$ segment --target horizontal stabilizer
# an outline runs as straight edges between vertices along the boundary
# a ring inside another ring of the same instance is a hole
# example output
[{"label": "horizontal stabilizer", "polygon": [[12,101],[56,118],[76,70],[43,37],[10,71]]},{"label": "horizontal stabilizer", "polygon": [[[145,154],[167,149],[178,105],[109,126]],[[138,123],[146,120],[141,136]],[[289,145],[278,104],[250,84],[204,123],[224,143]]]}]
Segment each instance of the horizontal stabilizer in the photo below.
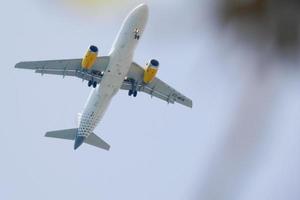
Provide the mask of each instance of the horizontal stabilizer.
[{"label": "horizontal stabilizer", "polygon": [[73,129],[68,129],[55,131],[47,132],[45,136],[48,137],[63,139],[71,140],[75,140],[76,135],[78,130],[77,128]]},{"label": "horizontal stabilizer", "polygon": [[103,140],[95,134],[93,133],[91,133],[86,139],[84,142],[91,145],[95,146],[99,148],[101,148],[108,151],[110,149],[110,145],[108,144]]},{"label": "horizontal stabilizer", "polygon": [[[47,132],[45,136],[48,137],[63,139],[71,140],[75,140],[78,129],[76,128],[72,129],[68,129],[55,131]],[[106,150],[108,150],[110,149],[110,145],[108,144],[94,133],[91,133],[84,141],[84,143]]]}]

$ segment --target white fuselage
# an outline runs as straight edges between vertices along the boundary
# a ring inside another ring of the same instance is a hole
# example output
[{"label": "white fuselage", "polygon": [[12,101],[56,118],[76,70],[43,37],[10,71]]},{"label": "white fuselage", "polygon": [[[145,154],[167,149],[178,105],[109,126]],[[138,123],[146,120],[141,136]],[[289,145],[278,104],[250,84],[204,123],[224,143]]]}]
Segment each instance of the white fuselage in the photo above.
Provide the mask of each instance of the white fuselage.
[{"label": "white fuselage", "polygon": [[148,15],[148,6],[143,4],[135,9],[128,15],[124,21],[110,52],[110,60],[107,68],[104,74],[100,85],[93,89],[92,90],[88,98],[83,111],[79,120],[79,128],[77,136],[81,136],[88,137],[93,131],[102,118],[111,101],[112,97],[117,93],[121,86],[130,68],[132,61],[134,52],[136,47],[139,40],[135,36],[137,30],[140,37],[144,30],[147,21]]}]

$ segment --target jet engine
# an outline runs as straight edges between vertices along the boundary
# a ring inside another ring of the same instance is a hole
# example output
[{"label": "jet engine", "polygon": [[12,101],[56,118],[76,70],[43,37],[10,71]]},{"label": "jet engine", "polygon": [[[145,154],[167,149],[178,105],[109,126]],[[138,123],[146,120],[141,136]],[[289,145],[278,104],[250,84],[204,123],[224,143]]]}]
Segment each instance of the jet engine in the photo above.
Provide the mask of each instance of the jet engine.
[{"label": "jet engine", "polygon": [[92,67],[95,63],[97,59],[98,53],[98,48],[96,46],[92,45],[91,45],[88,50],[87,52],[82,60],[82,61],[81,65],[83,69],[88,70],[92,68]]},{"label": "jet engine", "polygon": [[143,79],[144,83],[148,84],[149,83],[154,79],[157,73],[159,66],[159,62],[157,60],[153,59],[151,60],[147,63],[146,68],[144,72],[144,77]]}]

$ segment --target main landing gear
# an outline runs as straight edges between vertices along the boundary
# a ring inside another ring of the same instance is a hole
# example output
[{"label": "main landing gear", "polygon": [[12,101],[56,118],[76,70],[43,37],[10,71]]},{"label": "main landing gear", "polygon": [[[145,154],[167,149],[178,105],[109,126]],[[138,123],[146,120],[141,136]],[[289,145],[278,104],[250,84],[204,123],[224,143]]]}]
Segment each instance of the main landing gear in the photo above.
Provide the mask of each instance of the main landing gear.
[{"label": "main landing gear", "polygon": [[132,96],[135,97],[137,96],[137,91],[133,91],[131,88],[128,92],[128,95],[130,96],[134,95]]},{"label": "main landing gear", "polygon": [[88,87],[94,86],[92,87],[95,88],[96,88],[97,84],[97,82],[95,81],[89,80],[88,83]]},{"label": "main landing gear", "polygon": [[137,88],[138,84],[135,80],[131,80],[131,88],[128,92],[128,95],[131,96],[136,97],[138,92],[137,93]]}]

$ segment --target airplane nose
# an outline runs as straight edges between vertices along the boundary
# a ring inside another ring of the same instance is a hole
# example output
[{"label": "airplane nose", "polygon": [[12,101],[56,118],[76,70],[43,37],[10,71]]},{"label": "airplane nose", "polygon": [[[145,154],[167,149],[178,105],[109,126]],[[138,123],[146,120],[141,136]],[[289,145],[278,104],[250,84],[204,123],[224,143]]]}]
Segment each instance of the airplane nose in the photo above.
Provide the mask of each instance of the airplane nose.
[{"label": "airplane nose", "polygon": [[77,136],[75,140],[74,146],[74,150],[76,150],[81,144],[82,146],[83,141],[84,143],[85,137],[83,136]]},{"label": "airplane nose", "polygon": [[136,13],[138,15],[143,15],[141,16],[146,15],[148,15],[149,9],[147,4],[141,4],[135,8],[133,12],[134,13]]},{"label": "airplane nose", "polygon": [[148,5],[146,4],[142,4],[138,6],[138,9],[141,13],[148,14],[149,10]]},{"label": "airplane nose", "polygon": [[147,14],[149,9],[147,4],[142,4],[138,6],[139,10],[141,10],[143,12],[147,12]]}]

